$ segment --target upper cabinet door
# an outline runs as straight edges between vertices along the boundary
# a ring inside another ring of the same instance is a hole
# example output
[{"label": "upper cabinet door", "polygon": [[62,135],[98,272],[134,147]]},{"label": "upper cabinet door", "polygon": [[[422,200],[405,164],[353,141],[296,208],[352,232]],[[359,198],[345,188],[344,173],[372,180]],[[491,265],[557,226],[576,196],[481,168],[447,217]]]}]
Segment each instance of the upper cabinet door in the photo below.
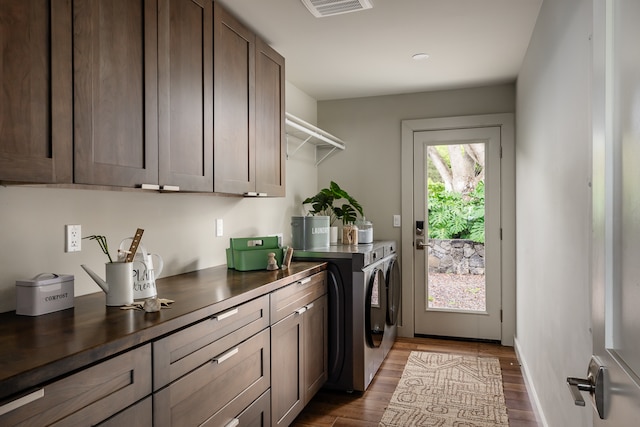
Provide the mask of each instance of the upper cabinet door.
[{"label": "upper cabinet door", "polygon": [[255,191],[255,135],[254,122],[255,42],[255,35],[215,2],[214,5],[214,127],[214,191],[219,192],[241,194]]},{"label": "upper cabinet door", "polygon": [[257,193],[265,193],[269,196],[285,196],[285,168],[286,156],[285,133],[285,61],[283,57],[259,38],[256,38],[256,74],[255,127],[256,189]]},{"label": "upper cabinet door", "polygon": [[157,0],[73,0],[73,49],[75,158],[74,181],[78,183],[131,187],[147,183],[158,184],[157,37]]},{"label": "upper cabinet door", "polygon": [[72,178],[72,85],[71,62],[71,8],[69,0],[3,0],[0,4],[0,49],[2,56],[0,63],[0,174],[0,180],[42,183],[70,183]]},{"label": "upper cabinet door", "polygon": [[159,185],[179,186],[181,191],[213,191],[213,6],[211,0],[160,0],[158,8],[158,38],[159,64],[158,68],[159,102]]}]

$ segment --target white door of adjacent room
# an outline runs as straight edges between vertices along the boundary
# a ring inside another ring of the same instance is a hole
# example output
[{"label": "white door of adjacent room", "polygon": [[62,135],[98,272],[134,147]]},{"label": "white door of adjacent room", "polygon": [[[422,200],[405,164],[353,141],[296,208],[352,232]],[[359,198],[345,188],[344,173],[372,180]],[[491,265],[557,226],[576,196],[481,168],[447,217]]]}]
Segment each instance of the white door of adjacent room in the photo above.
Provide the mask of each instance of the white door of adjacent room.
[{"label": "white door of adjacent room", "polygon": [[[594,3],[594,30],[593,43],[594,53],[593,132],[593,232],[592,309],[593,356],[588,366],[577,366],[568,381],[573,384],[574,401],[578,405],[594,408],[593,427],[636,426],[640,417],[640,312],[637,305],[640,300],[640,265],[638,258],[640,247],[640,128],[638,122],[638,95],[640,91],[640,58],[637,54],[637,41],[640,37],[640,3],[636,0],[609,0]],[[591,389],[589,393],[579,391]]]}]

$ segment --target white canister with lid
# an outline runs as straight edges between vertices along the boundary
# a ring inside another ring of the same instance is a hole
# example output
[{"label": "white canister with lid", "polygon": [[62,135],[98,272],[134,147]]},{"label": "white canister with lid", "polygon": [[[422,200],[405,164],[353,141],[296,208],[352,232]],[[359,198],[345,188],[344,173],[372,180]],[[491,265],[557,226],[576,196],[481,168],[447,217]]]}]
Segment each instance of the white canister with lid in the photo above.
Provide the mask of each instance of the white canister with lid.
[{"label": "white canister with lid", "polygon": [[373,243],[373,226],[371,222],[367,221],[365,217],[361,221],[357,221],[356,224],[358,228],[358,244],[368,244]]}]

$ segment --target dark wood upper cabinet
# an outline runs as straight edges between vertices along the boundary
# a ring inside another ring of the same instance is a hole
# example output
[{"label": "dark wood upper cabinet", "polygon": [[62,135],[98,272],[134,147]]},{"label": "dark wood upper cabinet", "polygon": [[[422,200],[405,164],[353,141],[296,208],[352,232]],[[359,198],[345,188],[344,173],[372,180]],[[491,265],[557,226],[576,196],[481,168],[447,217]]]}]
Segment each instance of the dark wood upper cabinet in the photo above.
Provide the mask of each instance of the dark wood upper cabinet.
[{"label": "dark wood upper cabinet", "polygon": [[2,51],[0,105],[0,181],[43,183],[71,183],[120,187],[139,187],[149,184],[152,188],[235,194],[285,195],[284,87],[285,83],[285,59],[214,1],[204,0],[3,0],[0,4],[0,47]]},{"label": "dark wood upper cabinet", "polygon": [[135,187],[145,184],[179,187],[181,191],[213,191],[212,78],[212,3],[207,0],[75,0],[74,4],[75,160],[75,183]]},{"label": "dark wood upper cabinet", "polygon": [[233,194],[264,193],[270,196],[285,196],[284,93],[285,77],[284,58],[265,43],[250,30],[216,3],[214,11],[214,191]]},{"label": "dark wood upper cabinet", "polygon": [[256,175],[256,191],[271,196],[285,196],[285,172],[286,150],[284,124],[285,120],[285,61],[283,57],[259,38],[256,38],[256,86],[255,123],[256,135],[255,139]]},{"label": "dark wood upper cabinet", "polygon": [[0,180],[41,183],[69,183],[72,179],[72,137],[71,7],[70,0],[3,0],[0,4],[0,50],[2,54],[0,67]]},{"label": "dark wood upper cabinet", "polygon": [[255,191],[255,128],[254,124],[255,104],[255,35],[218,4],[214,2],[214,98],[214,191],[219,192],[240,194]]},{"label": "dark wood upper cabinet", "polygon": [[158,45],[159,57],[158,75],[159,91],[159,185],[178,186],[181,190],[213,192],[213,6],[211,0],[160,0],[159,5]]},{"label": "dark wood upper cabinet", "polygon": [[146,183],[158,183],[158,110],[157,93],[158,89],[157,44],[157,0],[73,0],[74,145],[74,182],[85,184],[96,184],[129,187]]}]

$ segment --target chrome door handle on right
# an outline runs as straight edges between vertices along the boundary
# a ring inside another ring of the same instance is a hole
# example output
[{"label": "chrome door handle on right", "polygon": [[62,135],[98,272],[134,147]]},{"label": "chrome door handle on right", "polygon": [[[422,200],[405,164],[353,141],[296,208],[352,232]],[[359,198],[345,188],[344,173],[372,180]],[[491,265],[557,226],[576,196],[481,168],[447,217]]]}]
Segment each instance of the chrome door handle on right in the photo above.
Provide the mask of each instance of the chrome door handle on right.
[{"label": "chrome door handle on right", "polygon": [[605,369],[594,356],[592,357],[589,366],[586,379],[571,377],[567,377],[567,383],[571,392],[576,406],[585,406],[585,402],[581,395],[581,391],[587,391],[590,393],[592,400],[600,418],[605,420],[604,396],[605,390],[604,386],[605,378]]}]

